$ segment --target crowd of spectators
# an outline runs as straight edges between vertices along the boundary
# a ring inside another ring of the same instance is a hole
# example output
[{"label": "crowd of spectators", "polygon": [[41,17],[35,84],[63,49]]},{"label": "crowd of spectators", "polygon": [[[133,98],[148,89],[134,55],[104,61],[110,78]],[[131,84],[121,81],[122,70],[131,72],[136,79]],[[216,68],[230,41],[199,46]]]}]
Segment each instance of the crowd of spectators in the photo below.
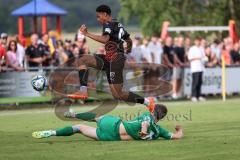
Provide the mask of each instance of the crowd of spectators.
[{"label": "crowd of spectators", "polygon": [[[225,61],[226,66],[236,66],[240,65],[240,42],[233,43],[232,39],[228,37],[221,40],[208,41],[203,38],[199,38],[192,39],[188,37],[178,36],[174,37],[167,37],[163,42],[156,34],[149,38],[142,37],[139,33],[133,39],[133,46],[132,51],[128,56],[128,61],[132,63],[144,63],[168,66],[170,72],[164,78],[172,82],[173,89],[171,97],[175,99],[179,97],[180,93],[183,75],[183,69],[190,66],[193,80],[192,89],[192,93],[193,101],[197,100],[204,100],[201,96],[201,81],[202,73],[205,67],[212,67],[221,66],[222,57]],[[90,50],[85,37],[81,33],[77,33],[74,38],[74,40],[67,39],[61,40],[52,39],[47,33],[40,36],[37,34],[32,34],[30,37],[30,41],[29,45],[25,46],[20,42],[17,36],[13,37],[9,37],[6,33],[1,33],[0,38],[0,72],[13,71],[37,70],[40,67],[48,67],[62,65],[66,63],[70,59],[86,54],[90,54]],[[161,75],[158,67],[153,67],[152,70],[154,77],[160,77]],[[100,46],[95,53],[99,54],[105,54],[104,46]],[[144,81],[148,84],[151,84],[151,78]]]},{"label": "crowd of spectators", "polygon": [[25,46],[19,41],[17,36],[9,37],[6,33],[2,33],[0,39],[0,72],[16,70],[14,71],[37,70],[41,67],[48,67],[62,65],[66,63],[69,59],[80,56],[84,54],[89,54],[90,52],[89,48],[86,42],[86,38],[82,35],[76,34],[74,41],[68,39],[62,40],[57,40],[52,38],[47,34],[43,34],[41,37],[37,34],[31,34],[30,39],[29,45]]},{"label": "crowd of spectators", "polygon": [[[171,97],[175,99],[179,98],[181,95],[181,87],[183,76],[183,71],[184,67],[189,67],[192,74],[192,101],[202,101],[206,100],[201,95],[202,75],[205,68],[221,66],[222,64],[222,57],[225,61],[226,66],[240,66],[240,42],[233,43],[232,39],[229,37],[225,38],[221,41],[216,39],[212,42],[207,41],[206,39],[197,37],[198,38],[191,39],[188,37],[178,36],[173,38],[171,37],[167,37],[164,42],[156,36],[149,38],[144,38],[140,35],[136,35],[133,41],[133,46],[132,53],[130,53],[130,58],[131,62],[139,63],[160,64],[169,67],[169,72],[165,75],[165,79],[172,82],[172,86],[173,88]],[[149,84],[154,84],[154,78],[149,81],[150,77],[146,77],[145,81]],[[158,71],[152,71],[155,73],[153,77],[160,76]]]}]

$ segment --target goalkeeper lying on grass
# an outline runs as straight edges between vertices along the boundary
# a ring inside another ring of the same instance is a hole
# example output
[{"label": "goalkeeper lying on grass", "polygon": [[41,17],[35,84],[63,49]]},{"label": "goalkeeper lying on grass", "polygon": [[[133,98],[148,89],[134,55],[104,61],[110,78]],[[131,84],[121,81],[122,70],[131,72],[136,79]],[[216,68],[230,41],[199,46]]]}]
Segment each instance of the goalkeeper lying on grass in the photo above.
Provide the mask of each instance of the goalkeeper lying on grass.
[{"label": "goalkeeper lying on grass", "polygon": [[[155,140],[161,137],[165,139],[180,139],[183,137],[183,133],[182,129],[178,124],[176,127],[176,132],[172,133],[163,128],[156,123],[164,117],[167,113],[167,108],[163,105],[157,105],[155,107],[153,113],[147,112],[133,119],[134,120],[126,121],[122,120],[118,117],[108,115],[102,116],[98,118],[94,118],[97,124],[97,128],[81,124],[76,125],[72,126],[69,126],[55,130],[49,130],[43,131],[33,132],[32,136],[35,138],[45,138],[53,136],[70,136],[76,133],[79,133],[83,135],[96,140],[105,141],[129,140]],[[69,112],[65,116],[69,118],[77,118],[82,119],[83,113],[75,114],[77,113]]]}]

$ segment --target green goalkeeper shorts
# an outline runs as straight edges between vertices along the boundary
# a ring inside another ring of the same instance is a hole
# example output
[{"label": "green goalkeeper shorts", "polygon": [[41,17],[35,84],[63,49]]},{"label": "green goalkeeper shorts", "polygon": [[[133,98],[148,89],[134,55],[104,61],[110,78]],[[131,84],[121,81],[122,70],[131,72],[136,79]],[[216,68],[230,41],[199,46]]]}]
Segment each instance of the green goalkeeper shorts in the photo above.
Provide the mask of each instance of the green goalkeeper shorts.
[{"label": "green goalkeeper shorts", "polygon": [[100,141],[116,141],[121,140],[120,137],[119,131],[119,127],[121,123],[121,119],[118,117],[116,117],[108,115],[100,118],[97,122],[97,128],[96,132],[97,136]]}]

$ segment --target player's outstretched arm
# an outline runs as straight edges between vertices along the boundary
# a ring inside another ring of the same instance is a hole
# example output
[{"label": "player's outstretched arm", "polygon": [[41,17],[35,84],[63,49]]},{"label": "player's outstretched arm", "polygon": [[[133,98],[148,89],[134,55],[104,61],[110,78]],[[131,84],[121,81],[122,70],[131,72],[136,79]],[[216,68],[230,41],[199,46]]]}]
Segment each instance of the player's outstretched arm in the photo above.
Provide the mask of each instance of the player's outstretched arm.
[{"label": "player's outstretched arm", "polygon": [[89,32],[88,31],[86,26],[84,25],[82,25],[79,30],[80,30],[81,33],[86,36],[94,40],[104,44],[108,42],[110,38],[110,36],[108,35],[96,35]]},{"label": "player's outstretched arm", "polygon": [[181,139],[183,136],[183,130],[181,126],[180,125],[176,125],[175,129],[176,131],[172,136],[172,138],[170,139],[174,140]]}]

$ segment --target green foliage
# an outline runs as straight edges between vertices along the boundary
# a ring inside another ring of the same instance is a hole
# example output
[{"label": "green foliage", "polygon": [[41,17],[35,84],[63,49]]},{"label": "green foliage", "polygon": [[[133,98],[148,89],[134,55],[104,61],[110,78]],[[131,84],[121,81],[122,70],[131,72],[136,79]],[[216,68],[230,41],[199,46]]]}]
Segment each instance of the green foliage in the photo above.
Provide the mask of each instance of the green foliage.
[{"label": "green foliage", "polygon": [[120,0],[121,5],[122,9],[119,15],[122,18],[127,22],[132,16],[136,16],[139,20],[142,31],[145,35],[149,35],[160,32],[161,27],[162,23],[169,20],[172,26],[180,26],[203,25],[228,25],[228,22],[231,18],[236,20],[239,25],[240,13],[240,8],[238,7],[240,0],[203,0],[205,1],[199,0],[147,0],[149,1],[139,0],[130,1],[128,0]]}]

